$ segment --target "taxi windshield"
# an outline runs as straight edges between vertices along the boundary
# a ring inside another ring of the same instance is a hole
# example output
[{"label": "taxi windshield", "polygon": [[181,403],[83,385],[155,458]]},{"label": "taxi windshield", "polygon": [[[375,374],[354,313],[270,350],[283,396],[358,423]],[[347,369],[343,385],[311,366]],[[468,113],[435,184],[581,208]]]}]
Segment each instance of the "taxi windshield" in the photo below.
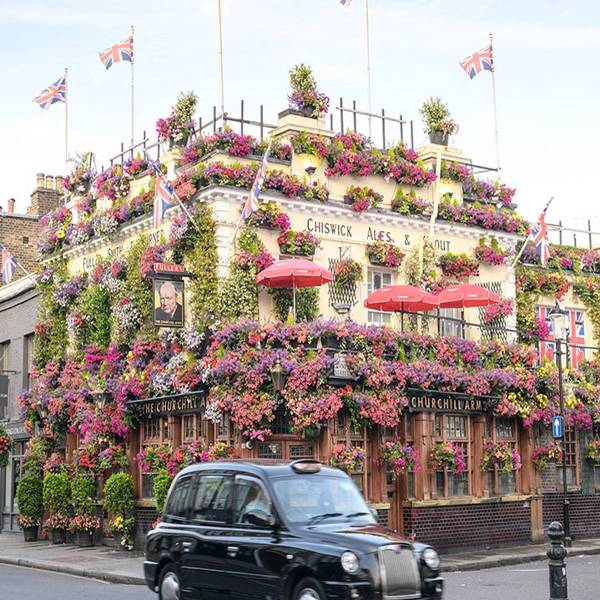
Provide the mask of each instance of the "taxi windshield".
[{"label": "taxi windshield", "polygon": [[355,520],[365,523],[374,523],[374,518],[359,491],[351,479],[340,477],[316,476],[312,474],[303,475],[299,474],[293,476],[274,479],[273,484],[277,496],[286,519],[290,522],[296,524],[316,524],[321,522]]}]

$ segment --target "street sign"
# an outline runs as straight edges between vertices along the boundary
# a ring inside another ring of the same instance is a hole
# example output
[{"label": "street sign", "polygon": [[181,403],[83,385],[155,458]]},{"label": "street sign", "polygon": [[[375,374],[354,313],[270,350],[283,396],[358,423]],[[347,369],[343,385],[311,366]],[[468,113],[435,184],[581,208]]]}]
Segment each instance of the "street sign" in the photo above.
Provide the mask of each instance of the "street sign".
[{"label": "street sign", "polygon": [[558,439],[563,437],[563,416],[554,416],[552,420],[552,434],[554,439]]}]

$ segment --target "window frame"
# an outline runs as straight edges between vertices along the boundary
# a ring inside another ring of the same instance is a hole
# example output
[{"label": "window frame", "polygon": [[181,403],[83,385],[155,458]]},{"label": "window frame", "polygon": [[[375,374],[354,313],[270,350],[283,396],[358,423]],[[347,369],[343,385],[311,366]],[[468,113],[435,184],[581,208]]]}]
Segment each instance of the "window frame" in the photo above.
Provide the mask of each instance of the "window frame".
[{"label": "window frame", "polygon": [[[515,417],[499,417],[493,416],[486,419],[485,430],[485,443],[490,442],[497,443],[501,441],[505,441],[521,455],[518,432],[518,423]],[[503,496],[516,495],[520,493],[521,487],[520,474],[518,470],[512,470],[514,481],[513,489],[509,491],[502,488],[502,479],[505,473],[495,464],[485,472],[487,478],[486,485],[490,497],[498,497]],[[499,435],[499,431],[498,424],[510,423],[512,432],[510,436]]]},{"label": "window frame", "polygon": [[259,478],[245,473],[238,473],[234,475],[232,500],[230,508],[231,520],[232,526],[236,528],[249,529],[257,529],[263,531],[272,529],[268,527],[262,527],[249,523],[241,523],[236,521],[237,516],[232,513],[238,497],[238,481],[248,481],[257,484],[268,501],[270,512],[269,514],[277,521],[279,521],[275,504],[272,497],[263,481]]},{"label": "window frame", "polygon": [[[432,475],[433,481],[432,491],[435,493],[435,497],[444,499],[453,498],[462,498],[471,496],[473,492],[473,483],[472,478],[473,464],[473,450],[472,446],[473,426],[473,420],[471,415],[460,413],[447,413],[435,412],[433,420],[433,439],[434,443],[443,442],[451,442],[455,444],[459,444],[466,450],[465,454],[466,468],[465,472],[459,476],[449,472],[447,466],[440,471],[434,471]],[[465,419],[465,437],[452,437],[447,434],[447,424],[446,419],[459,417]],[[464,478],[466,486],[466,494],[462,495],[450,494],[451,487],[454,477]],[[443,473],[442,496],[439,492],[438,475]],[[439,435],[436,428],[438,416],[441,420]]]},{"label": "window frame", "polygon": [[[383,267],[377,267],[367,266],[366,289],[367,296],[379,289],[394,284],[394,271]],[[370,309],[366,309],[367,311],[366,319],[368,324],[383,325],[392,325],[392,313],[382,311],[378,311]],[[382,285],[379,287],[375,287],[371,279],[376,273],[382,276]],[[389,276],[390,282],[384,284],[383,279],[385,275]]]},{"label": "window frame", "polygon": [[[204,470],[195,474],[194,494],[193,503],[190,503],[190,509],[188,522],[192,524],[199,525],[224,526],[232,524],[232,516],[231,512],[233,496],[235,492],[235,482],[233,474],[220,471],[214,471]],[[192,507],[195,506],[196,496],[199,490],[201,483],[201,477],[220,477],[224,480],[229,479],[232,485],[232,493],[230,493],[224,508],[223,510],[226,515],[226,520],[222,521],[218,521],[203,519],[199,519],[194,516],[195,512]]]},{"label": "window frame", "polygon": [[[187,474],[179,478],[178,479],[176,484],[170,492],[164,507],[164,515],[168,522],[173,522],[182,523],[190,520],[191,505],[190,498],[190,492],[195,497],[197,478],[193,473],[191,474]],[[168,512],[169,507],[172,501],[174,494],[179,486],[182,486],[185,481],[190,481],[185,500],[186,504],[185,516],[176,515]]]}]

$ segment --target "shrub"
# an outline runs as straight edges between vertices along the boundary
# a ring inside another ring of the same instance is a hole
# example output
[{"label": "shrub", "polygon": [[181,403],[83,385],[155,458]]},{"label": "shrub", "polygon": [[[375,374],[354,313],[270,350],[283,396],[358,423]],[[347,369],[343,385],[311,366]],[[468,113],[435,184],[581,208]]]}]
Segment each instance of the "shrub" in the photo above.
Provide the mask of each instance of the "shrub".
[{"label": "shrub", "polygon": [[17,499],[20,515],[26,517],[40,518],[43,511],[43,484],[41,478],[33,475],[25,475],[19,481],[17,489]]},{"label": "shrub", "polygon": [[62,471],[58,473],[49,473],[44,476],[43,485],[43,504],[50,514],[60,513],[65,515],[68,509],[70,498],[70,481],[68,475]]},{"label": "shrub", "polygon": [[156,509],[159,514],[163,512],[166,499],[172,481],[172,477],[168,474],[166,470],[162,470],[154,477],[153,484],[153,493],[156,503]]},{"label": "shrub", "polygon": [[81,516],[91,516],[94,510],[95,484],[94,480],[90,476],[84,475],[78,475],[71,481],[71,499],[75,514]]},{"label": "shrub", "polygon": [[131,477],[128,473],[115,473],[108,478],[104,486],[104,505],[106,509],[114,515],[124,515],[132,511],[134,507],[134,494],[133,481]]}]

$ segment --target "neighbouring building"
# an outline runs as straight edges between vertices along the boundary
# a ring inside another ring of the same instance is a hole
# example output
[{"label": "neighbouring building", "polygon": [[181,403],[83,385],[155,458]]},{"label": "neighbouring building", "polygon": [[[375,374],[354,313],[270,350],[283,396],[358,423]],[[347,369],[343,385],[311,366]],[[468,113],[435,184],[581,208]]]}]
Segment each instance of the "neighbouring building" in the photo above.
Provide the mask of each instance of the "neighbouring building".
[{"label": "neighbouring building", "polygon": [[[245,221],[239,216],[267,146],[266,142],[225,129],[194,133],[185,147],[146,146],[147,154],[158,158],[186,211],[173,198],[158,228],[151,217],[157,180],[145,157],[128,151],[94,182],[82,168],[67,184],[73,191],[67,203],[47,217],[36,352],[39,381],[21,400],[26,422],[55,464],[61,459],[98,475],[100,499],[103,479],[125,463],[135,482],[138,540],[156,518],[153,479],[163,468],[172,473],[184,463],[227,455],[264,458],[316,458],[346,467],[384,523],[440,548],[490,546],[541,539],[548,522],[557,518],[557,473],[547,421],[556,412],[558,382],[555,369],[537,356],[553,359],[553,340],[545,322],[557,296],[565,298],[572,323],[567,380],[567,447],[573,534],[597,535],[600,509],[599,472],[592,454],[600,381],[593,357],[598,319],[596,294],[600,255],[593,250],[555,249],[565,260],[540,269],[528,248],[516,271],[510,267],[529,227],[515,211],[514,189],[475,177],[472,161],[456,148],[433,144],[415,150],[403,142],[378,150],[357,132],[336,133],[322,121],[285,110],[269,133],[272,145],[258,210]],[[365,308],[366,298],[385,286],[408,283],[436,291],[455,281],[475,283],[501,295],[503,302],[491,308],[448,307],[415,316]],[[285,322],[293,311],[293,292],[256,286],[255,275],[274,259],[302,255],[334,273],[334,281],[320,287],[296,290],[296,323]],[[153,312],[166,322],[181,310],[183,330],[153,327]]]}]

